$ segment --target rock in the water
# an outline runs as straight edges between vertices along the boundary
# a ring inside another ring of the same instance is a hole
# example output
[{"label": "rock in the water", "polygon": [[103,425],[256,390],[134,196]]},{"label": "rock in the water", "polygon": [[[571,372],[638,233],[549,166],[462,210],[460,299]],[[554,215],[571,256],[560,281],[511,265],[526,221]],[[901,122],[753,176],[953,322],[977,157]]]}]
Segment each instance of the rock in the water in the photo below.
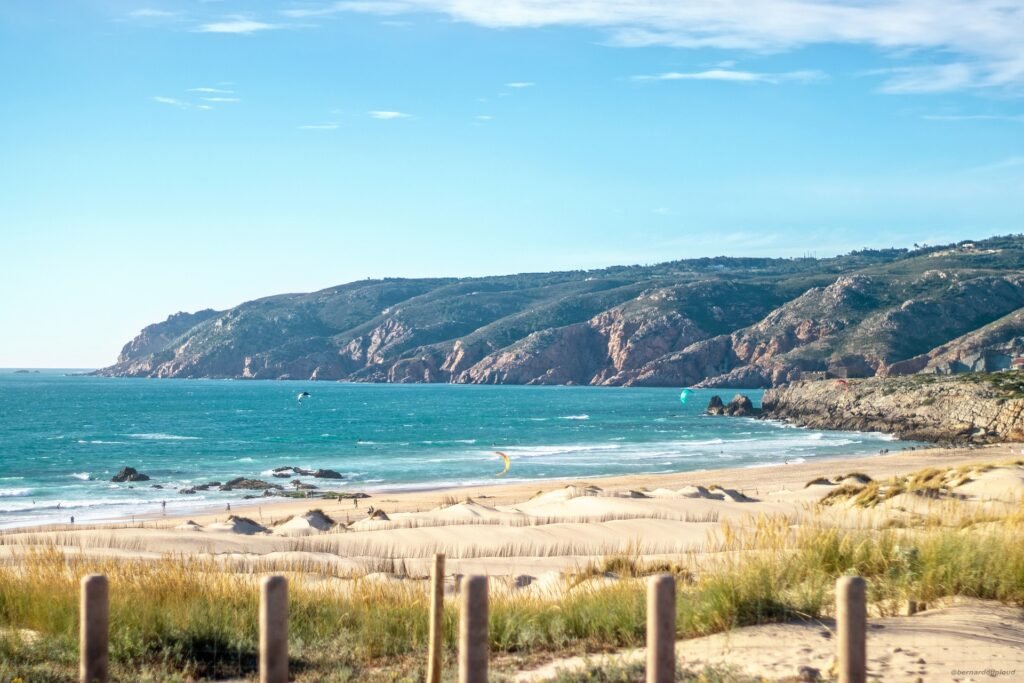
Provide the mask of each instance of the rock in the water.
[{"label": "rock in the water", "polygon": [[711,415],[721,415],[725,414],[725,405],[722,400],[718,395],[713,395],[706,409],[706,414]]},{"label": "rock in the water", "polygon": [[251,490],[283,489],[280,485],[270,483],[260,480],[239,477],[226,482],[221,488],[222,491],[228,491],[236,489]]},{"label": "rock in the water", "polygon": [[312,473],[313,478],[330,479],[342,479],[343,475],[333,470],[327,469],[318,469]]},{"label": "rock in the water", "polygon": [[752,402],[747,396],[737,393],[725,408],[725,414],[731,416],[745,416],[754,415],[758,412],[754,407]]},{"label": "rock in the water", "polygon": [[149,476],[138,471],[134,468],[130,467],[124,467],[113,477],[111,481],[116,483],[131,482],[146,481],[151,480]]}]

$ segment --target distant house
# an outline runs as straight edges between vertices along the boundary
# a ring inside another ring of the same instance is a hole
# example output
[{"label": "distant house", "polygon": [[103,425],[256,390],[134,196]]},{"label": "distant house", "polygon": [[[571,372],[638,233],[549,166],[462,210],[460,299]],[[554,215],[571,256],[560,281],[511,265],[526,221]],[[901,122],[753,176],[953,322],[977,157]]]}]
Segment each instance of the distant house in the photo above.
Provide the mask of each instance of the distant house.
[{"label": "distant house", "polygon": [[1011,369],[1016,370],[1024,370],[1024,357],[1014,357],[1011,362]]},{"label": "distant house", "polygon": [[798,380],[809,381],[824,380],[828,378],[828,373],[824,371],[803,371],[798,374]]}]

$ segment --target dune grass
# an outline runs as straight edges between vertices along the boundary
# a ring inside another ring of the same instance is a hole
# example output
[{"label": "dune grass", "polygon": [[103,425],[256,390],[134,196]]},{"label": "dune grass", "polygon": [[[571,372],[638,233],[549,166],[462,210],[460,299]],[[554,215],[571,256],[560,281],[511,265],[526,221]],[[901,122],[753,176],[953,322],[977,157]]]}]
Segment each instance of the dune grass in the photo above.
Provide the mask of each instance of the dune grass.
[{"label": "dune grass", "polygon": [[[962,525],[952,518],[947,525],[913,529],[844,529],[818,518],[796,528],[784,517],[724,525],[702,559],[681,553],[668,560],[647,561],[637,547],[613,554],[565,585],[575,586],[557,598],[527,591],[511,595],[495,590],[490,613],[490,637],[496,672],[522,658],[539,658],[599,652],[642,645],[644,634],[644,583],[635,579],[652,572],[671,571],[678,575],[678,634],[686,638],[748,625],[790,619],[812,619],[831,614],[835,577],[857,573],[869,579],[872,613],[895,613],[908,597],[931,603],[946,596],[968,596],[1024,605],[1024,512],[979,524]],[[228,571],[217,562],[168,557],[159,561],[90,559],[55,549],[27,553],[0,568],[0,681],[73,681],[75,668],[78,579],[86,573],[105,573],[111,580],[111,653],[115,681],[205,680],[228,677],[253,678],[256,668],[258,572]],[[292,667],[297,681],[420,680],[427,635],[427,599],[422,582],[327,581],[304,572],[299,562],[292,569],[290,594]],[[450,599],[445,612],[447,660],[453,663],[458,614]],[[622,578],[614,582],[585,580],[608,571]]]}]

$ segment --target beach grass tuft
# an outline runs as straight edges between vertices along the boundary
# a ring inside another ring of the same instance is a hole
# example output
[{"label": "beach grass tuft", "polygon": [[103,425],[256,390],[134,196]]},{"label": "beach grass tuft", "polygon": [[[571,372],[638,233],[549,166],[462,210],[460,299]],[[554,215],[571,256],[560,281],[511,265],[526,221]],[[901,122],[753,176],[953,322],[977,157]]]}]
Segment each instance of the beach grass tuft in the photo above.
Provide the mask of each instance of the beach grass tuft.
[{"label": "beach grass tuft", "polygon": [[[857,574],[868,579],[872,614],[895,614],[908,598],[931,603],[953,596],[989,599],[1024,606],[1024,509],[1002,515],[944,514],[940,523],[873,528],[837,522],[835,515],[812,515],[796,526],[790,516],[765,517],[721,524],[702,553],[643,546],[615,547],[568,576],[560,590],[494,590],[490,610],[490,643],[498,669],[519,657],[540,658],[604,652],[644,643],[644,575],[669,572],[678,576],[677,626],[680,637],[693,637],[749,625],[793,619],[815,619],[832,614],[834,581],[840,575]],[[114,681],[199,680],[253,676],[256,665],[258,579],[268,566],[232,566],[209,559],[167,556],[159,560],[90,557],[55,541],[48,550],[13,549],[14,556],[0,567],[0,680],[75,681],[78,580],[83,574],[104,573],[111,581],[111,656]],[[292,668],[296,681],[365,680],[419,680],[427,637],[428,598],[423,580],[382,581],[324,576],[317,567],[299,558],[273,567],[290,578]],[[473,558],[484,552],[533,553],[537,551],[594,554],[594,546],[495,548],[463,552]],[[458,617],[455,600],[448,600],[444,614],[446,659],[453,661]],[[374,547],[381,571],[406,576],[405,557],[386,547]],[[932,472],[913,480],[926,489],[940,479]]]}]

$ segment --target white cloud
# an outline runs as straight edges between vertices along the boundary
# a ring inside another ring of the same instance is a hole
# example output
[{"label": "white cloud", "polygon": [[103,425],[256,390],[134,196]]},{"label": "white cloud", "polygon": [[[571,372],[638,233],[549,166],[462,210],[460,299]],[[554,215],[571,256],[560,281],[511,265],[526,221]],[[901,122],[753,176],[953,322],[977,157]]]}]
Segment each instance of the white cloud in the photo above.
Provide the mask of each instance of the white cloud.
[{"label": "white cloud", "polygon": [[233,90],[222,89],[209,87],[199,87],[197,88],[193,88],[188,91],[192,92],[214,94],[233,94]]},{"label": "white cloud", "polygon": [[151,98],[154,102],[183,109],[205,110],[209,110],[213,108],[212,106],[203,104],[196,104],[174,98],[163,96],[155,96]]},{"label": "white cloud", "polygon": [[935,93],[960,89],[972,86],[976,81],[977,75],[974,67],[963,63],[949,63],[944,65],[903,67],[873,71],[874,74],[887,74],[890,78],[880,87],[881,92],[892,94]]},{"label": "white cloud", "polygon": [[202,97],[203,100],[208,102],[223,103],[236,103],[241,101],[240,98],[234,97]]},{"label": "white cloud", "polygon": [[289,16],[322,16],[345,11],[388,15],[435,12],[455,20],[493,28],[532,28],[552,26],[577,26],[603,30],[609,34],[611,44],[629,47],[658,45],[686,48],[712,48],[763,52],[792,50],[815,44],[846,44],[875,46],[907,62],[925,52],[948,62],[926,67],[920,73],[893,73],[882,89],[892,93],[925,93],[973,87],[1024,87],[1024,2],[1017,0],[755,0],[728,3],[721,0],[511,0],[382,0],[374,3],[366,0],[328,3],[284,12]]},{"label": "white cloud", "polygon": [[356,12],[383,15],[393,15],[402,13],[409,10],[415,10],[411,3],[400,0],[365,0],[363,1],[355,1],[337,2],[317,7],[298,8],[282,10],[280,14],[293,18],[302,18],[326,16],[343,12]]},{"label": "white cloud", "polygon": [[706,71],[684,73],[678,72],[669,72],[656,75],[645,75],[635,76],[633,80],[654,81],[700,80],[723,81],[745,83],[754,83],[758,82],[775,84],[783,82],[810,82],[822,80],[828,77],[823,72],[816,70],[802,70],[779,73],[762,73],[729,69],[711,69]]},{"label": "white cloud", "polygon": [[142,8],[130,12],[128,16],[135,18],[170,18],[178,15],[174,12],[149,8]]},{"label": "white cloud", "polygon": [[280,25],[270,24],[238,17],[235,17],[225,21],[203,24],[196,28],[196,32],[207,33],[248,34],[260,31],[275,29],[280,28]]},{"label": "white cloud", "polygon": [[504,84],[506,87],[520,89],[527,88],[535,86],[534,82],[519,81],[517,82],[512,82]]},{"label": "white cloud", "polygon": [[370,111],[369,114],[372,118],[380,120],[391,120],[404,118],[408,118],[412,115],[403,112],[395,111]]},{"label": "white cloud", "polygon": [[303,125],[299,126],[299,129],[308,130],[333,130],[338,128],[339,124],[331,122],[330,123],[314,124]]},{"label": "white cloud", "polygon": [[474,118],[479,121],[489,121],[494,119],[494,117],[490,115],[478,115],[474,117]]}]

